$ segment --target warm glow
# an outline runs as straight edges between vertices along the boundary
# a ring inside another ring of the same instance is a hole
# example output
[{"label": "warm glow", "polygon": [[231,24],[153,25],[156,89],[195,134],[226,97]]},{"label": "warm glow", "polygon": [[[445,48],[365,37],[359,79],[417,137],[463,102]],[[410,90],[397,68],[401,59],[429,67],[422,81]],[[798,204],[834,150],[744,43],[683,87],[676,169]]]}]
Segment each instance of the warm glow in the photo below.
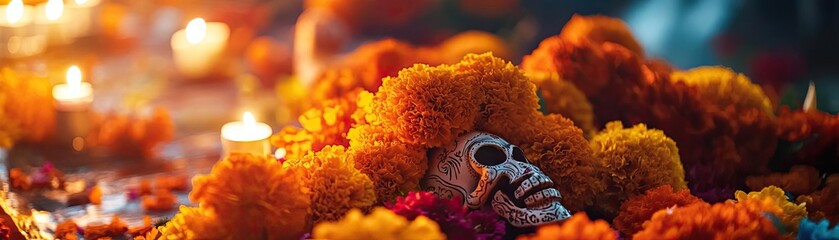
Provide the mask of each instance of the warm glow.
[{"label": "warm glow", "polygon": [[12,0],[9,4],[6,9],[6,19],[9,24],[13,24],[19,22],[23,17],[24,9],[24,5],[22,1],[23,0]]},{"label": "warm glow", "polygon": [[203,18],[195,18],[188,23],[185,31],[186,33],[186,37],[187,41],[191,44],[196,44],[202,41],[205,37],[207,29],[206,23]]},{"label": "warm glow", "polygon": [[74,65],[69,68],[66,75],[66,80],[67,84],[71,90],[73,90],[80,89],[81,85],[82,77],[80,69],[76,66]]},{"label": "warm glow", "polygon": [[46,16],[48,20],[53,21],[58,19],[62,16],[64,9],[64,4],[62,0],[50,0],[46,3],[45,12]]},{"label": "warm glow", "polygon": [[75,3],[78,5],[82,5],[88,2],[88,0],[75,0]]},{"label": "warm glow", "polygon": [[274,154],[275,159],[284,159],[287,154],[287,151],[283,148],[281,147],[276,150]]},{"label": "warm glow", "polygon": [[243,124],[245,129],[251,129],[256,125],[256,121],[253,115],[249,112],[245,112],[243,115]]}]

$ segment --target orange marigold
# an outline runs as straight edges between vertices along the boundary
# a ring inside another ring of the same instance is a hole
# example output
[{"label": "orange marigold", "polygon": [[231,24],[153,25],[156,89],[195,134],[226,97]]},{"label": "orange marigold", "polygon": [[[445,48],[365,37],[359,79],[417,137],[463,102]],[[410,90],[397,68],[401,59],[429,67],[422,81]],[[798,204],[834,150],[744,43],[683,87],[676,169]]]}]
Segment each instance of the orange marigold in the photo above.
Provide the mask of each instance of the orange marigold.
[{"label": "orange marigold", "polygon": [[697,203],[682,207],[664,209],[655,213],[650,220],[643,224],[643,229],[632,237],[638,240],[653,239],[657,240],[684,239],[781,239],[771,221],[762,215],[766,212],[776,214],[781,212],[769,198],[763,201],[743,201],[737,202],[729,201],[712,205]]},{"label": "orange marigold", "polygon": [[813,193],[818,188],[821,183],[821,177],[818,169],[811,166],[801,165],[797,165],[792,167],[789,173],[775,173],[759,176],[751,176],[746,178],[746,185],[753,190],[762,189],[771,186],[777,186],[786,191],[796,195]]},{"label": "orange marigold", "polygon": [[[499,135],[522,148],[529,161],[538,167],[554,181],[556,187],[562,194],[562,204],[572,211],[580,211],[587,206],[592,205],[595,195],[603,191],[606,187],[599,177],[601,167],[594,157],[592,150],[589,146],[580,129],[573,126],[573,121],[558,115],[553,114],[545,116],[539,115],[520,123],[527,123],[517,128],[508,130]],[[516,136],[509,139],[503,135]]]},{"label": "orange marigold", "polygon": [[538,88],[545,106],[544,112],[551,114],[559,114],[574,121],[575,125],[579,127],[589,136],[594,134],[597,130],[594,125],[594,115],[591,103],[587,99],[585,95],[572,83],[560,79],[556,73],[542,72],[527,72],[527,76]]},{"label": "orange marigold", "polygon": [[236,239],[236,236],[226,231],[231,228],[239,227],[236,225],[223,225],[219,215],[212,210],[202,206],[194,207],[180,206],[178,213],[163,226],[158,228],[160,234],[159,238],[151,238],[151,239],[174,240],[221,239]]},{"label": "orange marigold", "polygon": [[478,95],[477,90],[470,81],[465,81],[447,65],[432,67],[426,65],[418,64],[400,71],[397,77],[390,77],[383,79],[383,83],[376,95],[375,108],[384,126],[392,128],[399,140],[405,143],[420,145],[427,148],[438,147],[454,141],[459,135],[473,130],[479,111],[479,102],[473,97]]},{"label": "orange marigold", "polygon": [[[91,133],[88,137],[88,143],[93,147],[103,147],[118,154],[125,155],[138,155],[147,157],[151,157],[158,153],[153,149],[160,144],[170,140],[174,137],[174,124],[167,109],[162,107],[158,107],[153,110],[149,116],[144,116],[127,114],[127,115],[113,113],[102,116],[95,116],[94,127]],[[154,129],[154,131],[149,131],[146,129]]]},{"label": "orange marigold", "polygon": [[369,177],[356,169],[342,146],[328,146],[319,151],[308,154],[301,159],[291,159],[283,164],[290,166],[304,168],[307,173],[307,180],[306,184],[311,191],[311,215],[310,219],[312,223],[318,223],[324,221],[334,221],[340,219],[349,210],[355,208],[366,208],[372,206],[376,201],[376,196],[373,184]]},{"label": "orange marigold", "polygon": [[596,45],[585,39],[581,39],[575,42],[558,36],[553,36],[543,40],[539,45],[531,54],[524,57],[521,64],[522,69],[527,71],[546,72],[554,72],[559,74],[560,78],[570,81],[588,96],[593,96],[597,93],[607,84],[609,72],[602,51]]},{"label": "orange marigold", "polygon": [[0,73],[0,120],[0,147],[10,148],[17,140],[32,142],[40,142],[45,140],[55,132],[55,103],[51,94],[52,87],[47,78],[23,76],[8,68],[1,68]]},{"label": "orange marigold", "polygon": [[266,239],[291,238],[299,236],[305,229],[307,210],[310,205],[310,199],[309,190],[304,186],[305,180],[305,173],[303,169],[297,168],[290,168],[284,169],[277,161],[245,154],[233,154],[214,165],[210,173],[205,175],[199,175],[193,178],[193,189],[189,196],[191,201],[200,203],[202,207],[212,209],[219,217],[220,224],[225,225],[230,235],[240,239],[268,238]]},{"label": "orange marigold", "polygon": [[369,145],[358,147],[351,147],[348,154],[358,170],[370,177],[374,185],[378,203],[382,203],[391,201],[397,196],[403,195],[408,192],[419,189],[419,181],[423,177],[428,166],[426,153],[424,148],[419,147],[396,142],[391,142],[384,145]]},{"label": "orange marigold", "polygon": [[839,146],[839,114],[829,114],[817,110],[805,111],[799,110],[793,111],[784,105],[781,109],[775,123],[776,127],[776,134],[780,140],[794,143],[795,151],[789,154],[779,156],[782,167],[787,167],[794,164],[803,164],[816,166],[821,169],[831,172],[835,172],[839,170],[835,164],[835,159],[839,159],[839,151],[836,150],[836,146]]},{"label": "orange marigold", "polygon": [[593,136],[590,143],[596,158],[600,160],[602,165],[606,171],[606,192],[597,195],[598,207],[603,209],[607,214],[614,216],[617,212],[622,202],[631,197],[641,195],[648,190],[663,185],[669,185],[678,190],[685,189],[684,172],[675,142],[664,134],[661,130],[653,129],[647,129],[646,125],[641,124],[625,129],[620,121],[608,123],[605,129]]},{"label": "orange marigold", "polygon": [[591,221],[586,214],[581,212],[575,214],[570,218],[560,223],[543,225],[538,227],[536,233],[530,236],[520,236],[515,239],[520,240],[547,240],[562,239],[585,240],[612,240],[617,239],[617,234],[609,225],[606,221],[602,220]]},{"label": "orange marigold", "polygon": [[565,25],[559,35],[559,37],[575,41],[591,41],[595,43],[611,42],[619,44],[630,50],[639,56],[643,56],[644,52],[641,46],[631,32],[628,26],[621,19],[600,15],[583,16],[575,13]]},{"label": "orange marigold", "polygon": [[613,221],[615,228],[622,234],[626,236],[631,236],[642,229],[642,224],[651,218],[655,212],[667,208],[676,206],[681,207],[696,203],[704,203],[702,200],[690,194],[688,189],[676,191],[669,185],[663,185],[649,190],[643,195],[631,197],[621,205],[620,211]]}]

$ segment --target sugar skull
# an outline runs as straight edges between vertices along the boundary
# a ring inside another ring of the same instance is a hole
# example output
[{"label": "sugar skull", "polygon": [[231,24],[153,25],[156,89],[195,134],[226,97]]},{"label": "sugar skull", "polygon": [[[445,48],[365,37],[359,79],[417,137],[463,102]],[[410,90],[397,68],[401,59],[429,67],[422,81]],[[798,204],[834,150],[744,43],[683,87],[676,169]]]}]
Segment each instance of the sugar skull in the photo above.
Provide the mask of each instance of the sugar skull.
[{"label": "sugar skull", "polygon": [[454,144],[433,150],[430,156],[429,168],[421,183],[422,187],[443,197],[460,197],[468,208],[477,209],[488,204],[501,216],[516,227],[529,227],[562,220],[570,217],[570,213],[559,201],[561,197],[559,191],[554,188],[551,179],[535,166],[529,163],[521,149],[499,137],[485,132],[472,132],[459,137]]}]

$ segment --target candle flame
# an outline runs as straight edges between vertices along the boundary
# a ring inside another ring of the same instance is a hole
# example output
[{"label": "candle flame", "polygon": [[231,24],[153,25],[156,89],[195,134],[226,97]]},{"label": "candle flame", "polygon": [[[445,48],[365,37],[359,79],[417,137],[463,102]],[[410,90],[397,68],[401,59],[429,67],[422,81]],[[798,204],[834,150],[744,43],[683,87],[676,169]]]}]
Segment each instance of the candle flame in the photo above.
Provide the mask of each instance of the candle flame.
[{"label": "candle flame", "polygon": [[62,0],[50,0],[46,3],[45,12],[46,16],[48,20],[53,21],[57,20],[58,19],[62,16],[64,9],[64,4]]},{"label": "candle flame", "polygon": [[24,6],[22,0],[12,0],[9,4],[6,9],[6,19],[9,24],[13,24],[18,22],[23,18]]},{"label": "candle flame", "polygon": [[78,5],[82,5],[88,2],[88,0],[75,0],[75,3]]},{"label": "candle flame", "polygon": [[202,18],[195,18],[188,23],[186,29],[186,35],[187,41],[191,44],[196,44],[200,42],[205,38],[206,32],[206,28],[207,28],[205,20]]},{"label": "candle flame", "polygon": [[77,90],[73,92],[77,92],[79,88],[80,90],[82,78],[81,70],[77,66],[73,65],[68,70],[66,76],[66,81],[68,86],[72,89]]},{"label": "candle flame", "polygon": [[243,115],[243,124],[245,128],[252,128],[256,125],[256,121],[253,115],[249,112],[245,112]]}]

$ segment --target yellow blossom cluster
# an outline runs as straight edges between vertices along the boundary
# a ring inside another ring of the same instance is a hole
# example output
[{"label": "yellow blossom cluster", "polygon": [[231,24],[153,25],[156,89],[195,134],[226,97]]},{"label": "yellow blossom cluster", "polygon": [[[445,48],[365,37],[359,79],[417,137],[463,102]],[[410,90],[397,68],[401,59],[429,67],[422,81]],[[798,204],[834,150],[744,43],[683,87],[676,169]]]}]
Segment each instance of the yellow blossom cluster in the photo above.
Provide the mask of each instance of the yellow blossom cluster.
[{"label": "yellow blossom cluster", "polygon": [[719,66],[706,66],[704,67],[699,67],[685,71],[677,71],[672,73],[671,78],[672,81],[683,82],[689,85],[698,87],[700,98],[715,102],[718,106],[734,106],[737,110],[754,108],[759,109],[768,114],[772,115],[774,110],[771,101],[765,94],[760,86],[751,82],[751,80],[743,74],[735,72],[728,68]]},{"label": "yellow blossom cluster", "polygon": [[808,214],[804,203],[797,204],[788,200],[783,189],[773,186],[769,186],[758,192],[751,192],[747,193],[739,190],[735,192],[735,196],[738,201],[745,201],[748,199],[758,199],[756,200],[770,199],[774,202],[776,206],[782,210],[781,215],[777,216],[782,220],[787,229],[792,232],[796,232],[800,221]]},{"label": "yellow blossom cluster", "polygon": [[405,218],[396,214],[385,208],[379,207],[373,209],[369,215],[364,216],[360,210],[354,209],[348,212],[344,218],[339,221],[323,223],[316,225],[313,230],[313,238],[318,239],[344,240],[359,239],[402,240],[441,240],[446,239],[445,235],[441,233],[438,224],[424,216],[419,216],[411,222]]}]

